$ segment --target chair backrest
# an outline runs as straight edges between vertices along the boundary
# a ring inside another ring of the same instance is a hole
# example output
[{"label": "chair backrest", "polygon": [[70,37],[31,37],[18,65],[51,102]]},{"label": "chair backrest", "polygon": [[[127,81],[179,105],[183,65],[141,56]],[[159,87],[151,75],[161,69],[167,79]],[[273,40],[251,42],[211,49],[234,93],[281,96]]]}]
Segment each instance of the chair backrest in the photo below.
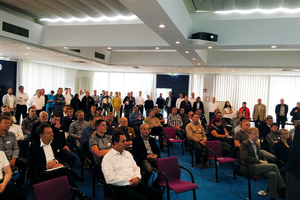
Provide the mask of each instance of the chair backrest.
[{"label": "chair backrest", "polygon": [[71,196],[68,179],[67,176],[64,176],[57,178],[46,181],[33,185],[34,195],[34,199],[37,200],[51,200],[55,199],[66,200],[71,200]]},{"label": "chair backrest", "polygon": [[[219,157],[223,157],[222,154],[222,148],[220,140],[216,140],[214,141],[208,141],[206,142],[206,146],[207,148],[212,150],[212,152],[213,150],[217,158]],[[214,157],[213,155],[209,150],[207,155],[208,157],[209,158]]]},{"label": "chair backrest", "polygon": [[[180,180],[180,176],[179,165],[178,160],[176,156],[172,156],[174,157],[169,157],[157,159],[157,169],[165,174],[169,182],[173,182],[179,180]],[[162,175],[159,174],[158,179],[159,183],[165,183],[165,180]]]},{"label": "chair backrest", "polygon": [[169,139],[176,139],[176,137],[175,128],[173,127],[165,127],[164,126],[163,131],[167,136],[168,134]]}]

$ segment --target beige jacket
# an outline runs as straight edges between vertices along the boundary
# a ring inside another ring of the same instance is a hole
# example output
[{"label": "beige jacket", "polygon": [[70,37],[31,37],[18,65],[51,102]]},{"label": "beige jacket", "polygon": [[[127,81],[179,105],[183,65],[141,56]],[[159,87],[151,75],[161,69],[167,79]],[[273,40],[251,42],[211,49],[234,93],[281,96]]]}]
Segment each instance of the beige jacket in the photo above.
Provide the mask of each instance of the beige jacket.
[{"label": "beige jacket", "polygon": [[208,140],[207,139],[206,135],[204,131],[204,129],[202,125],[198,123],[197,125],[192,124],[194,123],[189,123],[186,127],[186,132],[188,139],[192,140],[196,142],[200,141],[199,140],[204,141]]}]

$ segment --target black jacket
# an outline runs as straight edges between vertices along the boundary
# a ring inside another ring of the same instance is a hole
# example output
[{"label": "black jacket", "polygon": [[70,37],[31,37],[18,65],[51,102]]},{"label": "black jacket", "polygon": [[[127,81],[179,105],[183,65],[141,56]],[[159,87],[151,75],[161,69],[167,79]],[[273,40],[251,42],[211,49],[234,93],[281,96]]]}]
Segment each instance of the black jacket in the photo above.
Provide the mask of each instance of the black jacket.
[{"label": "black jacket", "polygon": [[[275,113],[277,118],[277,120],[280,114],[280,110],[281,104],[277,104],[279,105],[276,105],[275,109]],[[284,104],[285,112],[285,116],[284,114],[285,118],[285,121],[287,121],[288,106],[289,105]]]},{"label": "black jacket", "polygon": [[[89,111],[90,111],[91,106],[95,104],[94,101],[94,99],[90,96],[88,97],[84,96],[81,101],[82,110],[86,112]],[[86,101],[88,101],[88,108],[86,108]]]},{"label": "black jacket", "polygon": [[[29,170],[33,172],[40,172],[46,170],[46,159],[43,147],[40,147],[40,140],[38,140],[30,146],[28,148],[28,154],[27,159]],[[53,139],[51,146],[52,147],[55,159],[60,163],[66,162],[65,161],[65,157],[63,149],[59,140],[57,139]]]},{"label": "black jacket", "polygon": [[185,101],[186,100],[182,101],[180,105],[180,109],[183,108],[185,109],[185,114],[189,115],[187,114],[189,113],[187,112],[192,111],[192,109],[190,101],[188,101],[187,105]]},{"label": "black jacket", "polygon": [[[176,98],[172,96],[171,97],[171,108],[175,107],[176,105]],[[165,107],[166,109],[168,106],[169,98],[169,97],[166,98]]]},{"label": "black jacket", "polygon": [[200,103],[199,107],[197,107],[197,102],[194,102],[193,107],[193,109],[194,113],[195,113],[197,109],[201,109],[202,110],[202,114],[205,114],[203,102],[201,100]]}]

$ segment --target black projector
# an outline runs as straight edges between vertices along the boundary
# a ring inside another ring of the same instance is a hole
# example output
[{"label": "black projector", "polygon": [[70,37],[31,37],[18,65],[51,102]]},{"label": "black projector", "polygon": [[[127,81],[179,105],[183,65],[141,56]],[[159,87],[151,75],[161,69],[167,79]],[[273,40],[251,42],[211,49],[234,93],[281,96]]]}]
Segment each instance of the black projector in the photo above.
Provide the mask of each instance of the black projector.
[{"label": "black projector", "polygon": [[200,32],[192,34],[191,39],[198,39],[210,41],[215,42],[217,42],[218,36],[218,35],[210,33],[203,32]]}]

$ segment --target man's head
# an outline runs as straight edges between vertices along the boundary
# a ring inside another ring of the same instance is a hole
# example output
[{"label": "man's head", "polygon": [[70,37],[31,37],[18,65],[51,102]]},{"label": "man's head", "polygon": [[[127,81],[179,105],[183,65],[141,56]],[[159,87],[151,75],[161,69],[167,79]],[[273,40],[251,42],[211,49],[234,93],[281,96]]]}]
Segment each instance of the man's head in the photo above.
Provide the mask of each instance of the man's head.
[{"label": "man's head", "polygon": [[10,118],[11,121],[12,114],[9,112],[3,112],[1,115],[1,117],[6,117]]},{"label": "man's head", "polygon": [[0,130],[4,131],[8,131],[11,125],[11,118],[2,116],[0,118]]},{"label": "man's head", "polygon": [[7,112],[8,111],[8,107],[6,105],[2,105],[4,106],[1,106],[1,110],[2,114],[3,112]]},{"label": "man's head", "polygon": [[297,102],[297,108],[300,108],[300,102]]},{"label": "man's head", "polygon": [[86,93],[86,88],[83,88],[83,93]]},{"label": "man's head", "polygon": [[114,117],[113,113],[112,112],[108,112],[107,116],[107,120],[108,122],[112,122]]},{"label": "man's head", "polygon": [[117,97],[119,97],[119,92],[116,92],[115,95]]},{"label": "man's head", "polygon": [[160,97],[162,97],[162,93],[160,93]]},{"label": "man's head", "polygon": [[79,121],[83,121],[84,119],[84,114],[82,110],[78,110],[75,115],[76,115],[76,116]]},{"label": "man's head", "polygon": [[191,94],[192,99],[193,98],[194,98],[195,95],[193,91]]},{"label": "man's head", "polygon": [[284,99],[282,97],[280,100],[281,105],[285,104],[284,103]]},{"label": "man's head", "polygon": [[47,112],[43,111],[39,113],[39,118],[42,124],[43,123],[44,123],[48,121],[48,116]]},{"label": "man's head", "polygon": [[249,130],[250,124],[249,120],[245,119],[244,119],[240,122],[241,124],[241,129],[242,131],[247,132],[248,128]]},{"label": "man's head", "polygon": [[250,140],[254,142],[256,142],[259,137],[259,130],[255,127],[251,127],[249,128],[248,129],[247,134]]},{"label": "man's head", "polygon": [[132,92],[131,90],[130,95],[133,96],[133,91]]},{"label": "man's head", "polygon": [[66,104],[63,108],[63,112],[66,113],[67,113],[69,106],[67,105]]},{"label": "man's head", "polygon": [[150,111],[150,117],[155,117],[155,111],[156,110],[152,109]]},{"label": "man's head", "polygon": [[136,113],[137,115],[138,111],[138,107],[134,106],[133,109],[134,113]]},{"label": "man's head", "polygon": [[71,94],[71,88],[68,88],[68,93]]},{"label": "man's head", "polygon": [[113,92],[111,90],[110,92],[110,96],[112,97],[113,96]]},{"label": "man's head", "polygon": [[61,116],[57,113],[53,113],[55,114],[52,114],[50,120],[51,122],[51,126],[52,125],[60,124],[60,118]]},{"label": "man's head", "polygon": [[36,96],[39,97],[41,96],[41,91],[42,90],[38,89],[36,91]]},{"label": "man's head", "polygon": [[121,97],[121,92],[118,92],[119,97]]},{"label": "man's head", "polygon": [[23,86],[19,86],[19,90],[22,94],[24,91],[24,87]]},{"label": "man's head", "polygon": [[45,89],[43,87],[41,90],[41,95],[44,95],[45,93]]},{"label": "man's head", "polygon": [[272,125],[273,121],[273,117],[270,115],[269,114],[266,118],[266,122],[270,127]]},{"label": "man's head", "polygon": [[96,109],[96,106],[94,105],[92,105],[90,109],[91,111],[91,113],[95,113]]},{"label": "man's head", "polygon": [[102,119],[98,120],[95,122],[95,127],[97,131],[97,134],[102,135],[100,136],[104,135],[105,132],[106,134],[107,128],[105,120],[100,120]]},{"label": "man's head", "polygon": [[35,107],[31,107],[28,109],[28,113],[30,118],[34,118],[36,115],[36,108]]},{"label": "man's head", "polygon": [[194,114],[193,111],[189,111],[188,114],[189,119],[192,119],[192,115]]},{"label": "man's head", "polygon": [[68,94],[68,88],[65,88],[64,91],[65,94]]},{"label": "man's head", "polygon": [[99,121],[99,117],[97,116],[91,116],[89,119],[89,123],[94,130],[95,128],[95,124],[98,119]]},{"label": "man's head", "polygon": [[150,100],[151,100],[151,99],[150,95],[147,95],[147,99]]},{"label": "man's head", "polygon": [[103,111],[103,108],[101,107],[97,107],[96,110],[96,114],[97,116],[101,116]]},{"label": "man's head", "polygon": [[180,99],[184,98],[183,97],[183,94],[181,92],[179,95]]},{"label": "man's head", "polygon": [[139,96],[143,95],[142,94],[142,91],[139,91]]},{"label": "man's head", "polygon": [[50,92],[51,97],[54,93],[54,91],[52,89]]},{"label": "man's head", "polygon": [[172,113],[173,115],[177,115],[177,107],[173,107],[172,109]]},{"label": "man's head", "polygon": [[102,95],[105,95],[105,90],[102,90]]},{"label": "man's head", "polygon": [[239,114],[238,117],[239,115],[239,119],[244,118],[245,118],[244,114]]},{"label": "man's head", "polygon": [[196,114],[192,113],[191,118],[191,119],[193,123],[197,123],[199,119],[199,116]]},{"label": "man's head", "polygon": [[68,107],[67,114],[71,119],[74,115],[74,109],[72,107]]},{"label": "man's head", "polygon": [[270,132],[277,133],[278,131],[278,124],[277,123],[273,123],[271,126],[270,130],[272,131]]},{"label": "man's head", "polygon": [[126,147],[126,137],[124,133],[118,132],[114,134],[113,134],[112,138],[112,142],[113,148],[114,149],[119,152],[122,153],[122,152]]},{"label": "man's head", "polygon": [[12,88],[8,88],[7,92],[8,94],[12,94],[13,92]]},{"label": "man's head", "polygon": [[79,95],[83,94],[82,93],[82,89],[79,90]]},{"label": "man's head", "polygon": [[141,124],[140,127],[140,132],[142,137],[144,138],[148,138],[149,132],[149,126],[146,124]]},{"label": "man's head", "polygon": [[37,132],[39,135],[41,139],[44,144],[49,144],[53,139],[53,132],[51,126],[48,124],[43,123],[37,127]]},{"label": "man's head", "polygon": [[246,108],[247,103],[245,102],[242,103],[243,108]]},{"label": "man's head", "polygon": [[63,89],[62,88],[58,88],[57,93],[59,95],[61,95],[63,91]]},{"label": "man's head", "polygon": [[258,104],[261,104],[262,99],[261,101],[260,97],[257,101],[258,101]]},{"label": "man's head", "polygon": [[160,113],[159,112],[159,107],[157,106],[156,105],[154,109],[156,114]]},{"label": "man's head", "polygon": [[172,92],[170,90],[169,92],[169,97],[173,96],[172,95]]},{"label": "man's head", "polygon": [[97,94],[97,90],[94,90],[93,92],[96,97]]},{"label": "man's head", "polygon": [[128,97],[131,97],[131,93],[129,91],[127,94]]},{"label": "man's head", "polygon": [[196,99],[196,101],[197,103],[201,102],[201,98],[198,96]]},{"label": "man's head", "polygon": [[215,97],[212,98],[212,103],[215,103]]},{"label": "man's head", "polygon": [[86,91],[86,97],[89,97],[90,96],[90,92],[88,91]]},{"label": "man's head", "polygon": [[220,112],[218,112],[216,116],[216,118],[222,119],[222,113]]},{"label": "man's head", "polygon": [[120,120],[120,124],[122,126],[120,127],[127,128],[128,124],[128,121],[126,117],[122,117]]},{"label": "man's head", "polygon": [[188,99],[188,96],[185,96],[185,100],[187,103]]},{"label": "man's head", "polygon": [[220,109],[215,109],[214,113],[216,116],[219,111],[220,113]]},{"label": "man's head", "polygon": [[217,126],[220,126],[222,124],[220,119],[217,117],[214,119],[213,120],[213,124]]},{"label": "man's head", "polygon": [[180,114],[185,114],[185,109],[184,108],[180,108]]},{"label": "man's head", "polygon": [[285,139],[289,139],[289,137],[288,130],[286,129],[281,129],[280,131],[279,129],[279,133],[278,131],[280,138]]},{"label": "man's head", "polygon": [[196,113],[198,116],[202,115],[202,110],[201,109],[197,109],[196,112]]}]

